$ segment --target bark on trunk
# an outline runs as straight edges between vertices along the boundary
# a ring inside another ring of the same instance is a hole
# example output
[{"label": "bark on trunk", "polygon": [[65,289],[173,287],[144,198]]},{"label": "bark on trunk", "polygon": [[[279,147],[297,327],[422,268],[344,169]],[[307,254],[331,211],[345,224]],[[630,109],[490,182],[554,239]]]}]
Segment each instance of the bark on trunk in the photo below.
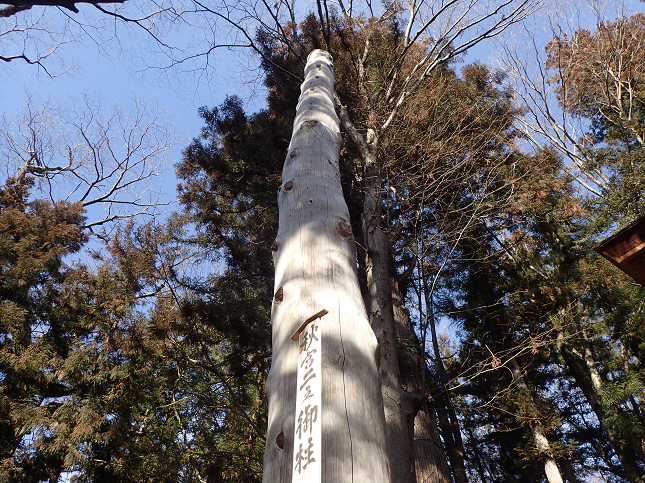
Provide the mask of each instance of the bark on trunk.
[{"label": "bark on trunk", "polygon": [[[329,483],[364,482],[390,483],[389,458],[377,360],[377,342],[369,323],[356,276],[355,246],[340,182],[338,160],[341,138],[333,101],[334,78],[331,57],[325,51],[315,50],[308,58],[290,146],[284,168],[278,202],[280,214],[278,236],[273,246],[276,277],[274,301],[272,309],[273,339],[273,361],[267,384],[269,415],[263,482],[268,483],[289,483],[300,474],[305,464],[320,464],[321,481]],[[308,446],[304,427],[296,427],[296,398],[306,398],[307,381],[314,382],[317,377],[320,384],[320,407],[310,408],[310,425],[320,425],[322,447]],[[315,325],[319,329],[311,334],[320,338],[320,352],[321,374],[308,373],[304,384],[299,380],[298,361],[303,346],[291,339],[300,329],[309,330]],[[313,315],[318,317],[308,326],[302,327]]]},{"label": "bark on trunk", "polygon": [[380,178],[375,172],[375,167],[369,170],[373,173],[367,177],[366,198],[363,222],[363,234],[368,256],[366,263],[369,298],[367,302],[370,323],[379,342],[381,358],[381,387],[391,455],[392,483],[415,483],[415,471],[413,437],[415,412],[413,396],[402,388],[400,374],[399,357],[391,287],[391,273],[389,269],[390,245],[389,239],[380,226]]},{"label": "bark on trunk", "polygon": [[460,431],[460,427],[449,394],[444,388],[437,385],[437,381],[433,379],[434,376],[428,371],[426,378],[426,383],[429,389],[437,413],[439,425],[450,464],[452,469],[452,473],[455,483],[468,483],[469,481],[465,466],[465,453]]},{"label": "bark on trunk", "polygon": [[426,304],[426,308],[429,312],[428,317],[428,325],[430,329],[434,354],[434,366],[435,372],[438,376],[438,381],[429,381],[429,385],[436,385],[438,390],[434,390],[434,400],[441,406],[437,409],[447,452],[451,465],[455,483],[468,483],[469,479],[465,467],[465,454],[460,424],[455,411],[449,389],[449,382],[442,359],[437,336],[434,312],[429,287],[424,283],[424,289]]},{"label": "bark on trunk", "polygon": [[419,483],[452,483],[451,475],[437,426],[436,415],[432,407],[426,402],[422,404],[427,392],[425,387],[423,374],[426,369],[425,362],[421,356],[422,352],[420,343],[413,330],[408,311],[405,307],[396,276],[391,278],[391,296],[396,332],[396,349],[399,366],[399,378],[401,387],[407,395],[401,408],[401,412],[406,415],[406,422],[413,437],[412,449],[414,453],[409,457],[413,460],[415,481]]},{"label": "bark on trunk", "polygon": [[381,352],[381,372],[383,400],[387,423],[387,429],[389,445],[394,451],[391,462],[393,483],[412,483],[416,481],[414,460],[414,445],[413,441],[416,404],[415,398],[407,391],[401,381],[400,360],[397,346],[396,331],[397,324],[394,313],[390,280],[394,274],[389,265],[391,245],[387,235],[381,227],[381,208],[382,198],[381,179],[377,157],[378,134],[370,128],[364,137],[355,127],[346,109],[336,96],[336,102],[345,131],[360,153],[364,168],[364,188],[365,192],[362,219],[362,240],[365,251],[366,293],[365,301],[371,325],[378,339]]},{"label": "bark on trunk", "polygon": [[577,476],[572,465],[569,460],[563,459],[558,462],[560,469],[561,467],[565,478],[568,483],[581,483]]},{"label": "bark on trunk", "polygon": [[430,408],[426,408],[417,412],[414,423],[414,442],[415,456],[416,478],[417,483],[451,483],[450,471],[447,465],[446,458],[439,434],[434,414]]}]

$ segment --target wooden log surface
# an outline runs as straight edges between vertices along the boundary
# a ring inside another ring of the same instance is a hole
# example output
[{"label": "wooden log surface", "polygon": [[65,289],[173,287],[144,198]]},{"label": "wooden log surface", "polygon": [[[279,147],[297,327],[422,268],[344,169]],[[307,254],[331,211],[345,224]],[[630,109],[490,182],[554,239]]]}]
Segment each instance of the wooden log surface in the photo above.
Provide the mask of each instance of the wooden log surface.
[{"label": "wooden log surface", "polygon": [[338,165],[341,137],[333,101],[334,75],[331,55],[316,49],[309,55],[293,128],[293,133],[282,176],[282,185],[278,195],[279,229],[274,248],[275,278],[274,302],[272,307],[273,357],[267,384],[269,414],[263,483],[291,483],[300,441],[295,432],[299,344],[291,338],[308,318],[326,311],[317,321],[321,343],[320,405],[318,419],[321,425],[322,439],[320,448],[311,447],[309,457],[320,457],[321,481],[328,483],[361,482],[390,483],[390,467],[379,378],[377,342],[368,320],[356,275],[356,254],[348,210],[343,196]]}]

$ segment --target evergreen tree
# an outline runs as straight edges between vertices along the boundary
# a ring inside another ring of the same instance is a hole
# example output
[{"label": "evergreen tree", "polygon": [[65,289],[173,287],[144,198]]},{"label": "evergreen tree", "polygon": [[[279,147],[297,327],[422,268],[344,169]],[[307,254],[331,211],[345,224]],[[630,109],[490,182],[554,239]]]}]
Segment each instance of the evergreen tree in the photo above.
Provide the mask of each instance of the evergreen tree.
[{"label": "evergreen tree", "polygon": [[[513,111],[509,95],[496,87],[497,78],[479,64],[464,70],[463,81],[451,68],[439,69],[431,86],[424,90],[405,125],[383,141],[382,158],[388,161],[381,173],[383,187],[393,193],[383,203],[382,223],[390,238],[386,255],[388,283],[392,283],[392,298],[401,302],[405,299],[414,304],[427,271],[408,278],[416,266],[426,267],[447,252],[468,220],[452,197],[467,190],[484,212],[492,207],[484,198],[497,187],[487,181],[496,171],[509,171],[512,164]],[[267,43],[265,53],[266,82],[269,89],[268,110],[247,118],[238,99],[230,98],[218,109],[200,111],[207,123],[201,139],[193,142],[179,168],[182,198],[204,236],[201,241],[223,240],[230,266],[236,277],[251,279],[254,275],[249,261],[261,260],[269,267],[268,242],[276,235],[264,229],[272,225],[275,231],[275,201],[268,194],[279,186],[278,175],[282,163],[296,99],[292,95],[297,82],[285,72],[297,65],[297,57],[284,54],[275,44]],[[399,383],[409,409],[407,427],[411,446],[414,415],[423,404],[424,386],[439,375],[434,370],[426,375],[423,355],[406,309],[399,304],[396,309],[396,330],[401,348],[396,362],[416,375]],[[349,142],[341,151],[341,179],[350,211],[354,235],[359,243],[359,274],[367,297],[367,254],[360,225],[365,199],[364,174],[360,156]],[[447,409],[451,403],[444,390],[438,390],[434,403],[426,407],[431,413],[429,424],[436,425],[436,408],[444,412],[443,435],[451,434],[453,468],[463,467],[464,452],[459,441],[460,431],[456,413]],[[341,54],[334,63],[339,89],[349,100],[356,85],[351,60]],[[319,26],[311,16],[302,26],[302,42],[316,47],[323,43]],[[331,42],[350,42],[351,38],[341,24],[335,24]],[[380,33],[373,41],[397,44],[397,33],[393,31]],[[422,250],[417,265],[412,254],[416,236],[421,240]],[[418,334],[431,330],[425,317]],[[430,250],[429,237],[437,239],[436,250]],[[247,266],[246,271],[236,270],[243,261]],[[443,387],[445,382],[433,381],[433,387]],[[445,159],[452,159],[447,167]]]}]

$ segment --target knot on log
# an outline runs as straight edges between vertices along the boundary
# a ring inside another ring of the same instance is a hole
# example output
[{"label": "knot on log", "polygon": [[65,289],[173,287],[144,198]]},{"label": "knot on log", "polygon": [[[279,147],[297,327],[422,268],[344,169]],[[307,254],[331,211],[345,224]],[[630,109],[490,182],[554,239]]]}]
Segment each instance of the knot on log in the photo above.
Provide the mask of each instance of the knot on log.
[{"label": "knot on log", "polygon": [[352,230],[351,225],[344,220],[340,220],[337,225],[337,230],[338,232],[341,236],[346,238],[352,235]]},{"label": "knot on log", "polygon": [[274,300],[278,303],[282,302],[284,298],[283,288],[281,287],[280,287],[274,296]]},{"label": "knot on log", "polygon": [[308,121],[304,121],[301,126],[301,129],[312,129],[316,127],[319,123],[319,121],[317,120],[306,120]]}]

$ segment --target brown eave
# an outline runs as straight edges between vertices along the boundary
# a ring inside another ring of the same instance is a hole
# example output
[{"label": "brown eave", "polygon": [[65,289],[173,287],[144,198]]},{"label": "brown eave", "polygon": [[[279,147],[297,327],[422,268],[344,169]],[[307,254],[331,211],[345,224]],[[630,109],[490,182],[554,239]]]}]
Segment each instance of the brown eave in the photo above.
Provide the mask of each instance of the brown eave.
[{"label": "brown eave", "polygon": [[595,248],[596,251],[639,283],[645,286],[645,217],[641,217],[637,221],[613,235]]}]

